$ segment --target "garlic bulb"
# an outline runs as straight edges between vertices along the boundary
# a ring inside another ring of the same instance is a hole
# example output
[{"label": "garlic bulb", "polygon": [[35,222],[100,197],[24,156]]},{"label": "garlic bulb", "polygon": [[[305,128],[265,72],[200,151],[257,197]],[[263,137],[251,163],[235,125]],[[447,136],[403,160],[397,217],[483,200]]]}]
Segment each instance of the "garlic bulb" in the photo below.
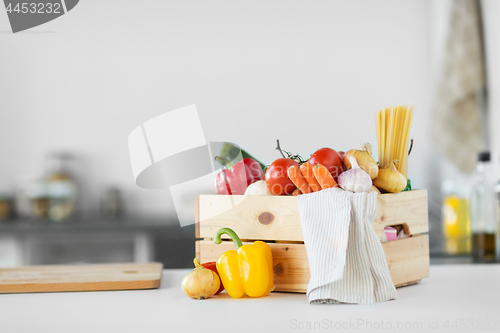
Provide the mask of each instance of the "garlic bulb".
[{"label": "garlic bulb", "polygon": [[339,186],[344,189],[354,192],[370,192],[372,185],[372,181],[370,175],[365,171],[360,168],[355,157],[349,156],[349,161],[351,165],[351,169],[343,172],[339,175],[338,182]]},{"label": "garlic bulb", "polygon": [[343,157],[343,162],[346,168],[351,169],[350,157],[354,156],[360,168],[367,172],[370,176],[372,180],[377,177],[379,169],[378,165],[372,156],[372,145],[369,143],[365,143],[361,145],[361,150],[357,150],[353,149],[346,152]]},{"label": "garlic bulb", "polygon": [[405,188],[407,184],[407,180],[405,176],[396,169],[395,164],[399,164],[399,160],[393,160],[384,168],[379,170],[378,177],[373,180],[374,185],[380,189],[387,192],[396,193],[401,192]]},{"label": "garlic bulb", "polygon": [[269,190],[266,184],[266,180],[260,180],[253,183],[247,187],[244,194],[247,195],[273,195]]},{"label": "garlic bulb", "polygon": [[185,276],[181,284],[182,291],[189,297],[200,300],[208,298],[214,295],[218,290],[220,286],[220,280],[218,275],[213,271],[202,266],[197,258],[195,258],[194,261],[196,268]]}]

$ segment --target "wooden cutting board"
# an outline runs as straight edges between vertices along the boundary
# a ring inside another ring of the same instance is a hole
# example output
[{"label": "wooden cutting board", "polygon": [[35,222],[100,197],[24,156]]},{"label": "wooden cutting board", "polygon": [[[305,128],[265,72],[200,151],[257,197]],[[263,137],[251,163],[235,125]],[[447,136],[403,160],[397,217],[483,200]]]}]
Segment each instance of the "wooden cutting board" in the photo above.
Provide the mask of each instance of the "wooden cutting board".
[{"label": "wooden cutting board", "polygon": [[118,290],[147,289],[158,288],[160,285],[163,266],[161,263],[150,263],[148,264],[112,264],[78,265],[38,266],[28,266],[24,267],[0,269],[0,293],[21,293],[44,292],[89,291]]}]

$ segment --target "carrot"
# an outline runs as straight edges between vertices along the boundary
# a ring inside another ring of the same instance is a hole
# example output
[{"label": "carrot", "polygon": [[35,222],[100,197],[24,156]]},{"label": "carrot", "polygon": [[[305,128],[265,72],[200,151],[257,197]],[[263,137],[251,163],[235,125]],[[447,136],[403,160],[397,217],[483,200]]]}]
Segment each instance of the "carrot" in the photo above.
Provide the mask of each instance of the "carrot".
[{"label": "carrot", "polygon": [[293,165],[287,169],[287,173],[289,178],[302,193],[311,193],[312,191],[308,184],[306,180],[300,172],[300,171],[298,167],[299,166]]},{"label": "carrot", "polygon": [[304,177],[308,183],[310,187],[313,192],[319,191],[321,190],[321,186],[320,185],[314,176],[313,167],[310,162],[306,162],[300,166],[300,169],[301,173]]},{"label": "carrot", "polygon": [[316,164],[314,167],[314,175],[319,183],[323,189],[334,187],[338,187],[338,185],[326,167],[320,164]]},{"label": "carrot", "polygon": [[294,190],[292,194],[294,195],[292,196],[297,196],[302,194],[302,193],[298,188]]}]

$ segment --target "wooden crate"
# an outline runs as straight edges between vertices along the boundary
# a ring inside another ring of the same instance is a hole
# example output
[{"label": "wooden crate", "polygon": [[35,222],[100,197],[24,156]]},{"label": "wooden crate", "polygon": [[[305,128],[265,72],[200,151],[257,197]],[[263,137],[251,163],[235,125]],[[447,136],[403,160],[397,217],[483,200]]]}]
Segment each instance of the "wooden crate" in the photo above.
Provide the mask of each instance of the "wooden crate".
[{"label": "wooden crate", "polygon": [[[196,242],[196,254],[201,262],[214,261],[227,250],[235,249],[233,242],[226,236],[227,242],[217,245],[212,241],[216,233],[222,227],[232,228],[244,241],[262,240],[268,242],[273,254],[276,291],[305,292],[310,276],[306,251],[301,228],[296,197],[283,196],[201,195],[197,197],[196,212],[196,237],[203,239]],[[377,213],[373,224],[376,234],[381,238],[385,226],[403,225],[408,238],[382,243],[393,281],[396,287],[414,284],[429,275],[429,246],[428,227],[427,190],[413,190],[408,192],[378,195],[377,204]]]}]

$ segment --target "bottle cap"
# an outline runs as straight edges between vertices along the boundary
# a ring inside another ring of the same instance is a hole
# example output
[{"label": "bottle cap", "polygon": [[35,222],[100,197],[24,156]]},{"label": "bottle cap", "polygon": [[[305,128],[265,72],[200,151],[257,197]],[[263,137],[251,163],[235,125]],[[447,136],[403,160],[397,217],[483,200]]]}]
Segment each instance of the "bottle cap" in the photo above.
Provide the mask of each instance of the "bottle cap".
[{"label": "bottle cap", "polygon": [[478,161],[483,162],[487,162],[491,160],[490,157],[490,152],[488,151],[478,152]]}]

